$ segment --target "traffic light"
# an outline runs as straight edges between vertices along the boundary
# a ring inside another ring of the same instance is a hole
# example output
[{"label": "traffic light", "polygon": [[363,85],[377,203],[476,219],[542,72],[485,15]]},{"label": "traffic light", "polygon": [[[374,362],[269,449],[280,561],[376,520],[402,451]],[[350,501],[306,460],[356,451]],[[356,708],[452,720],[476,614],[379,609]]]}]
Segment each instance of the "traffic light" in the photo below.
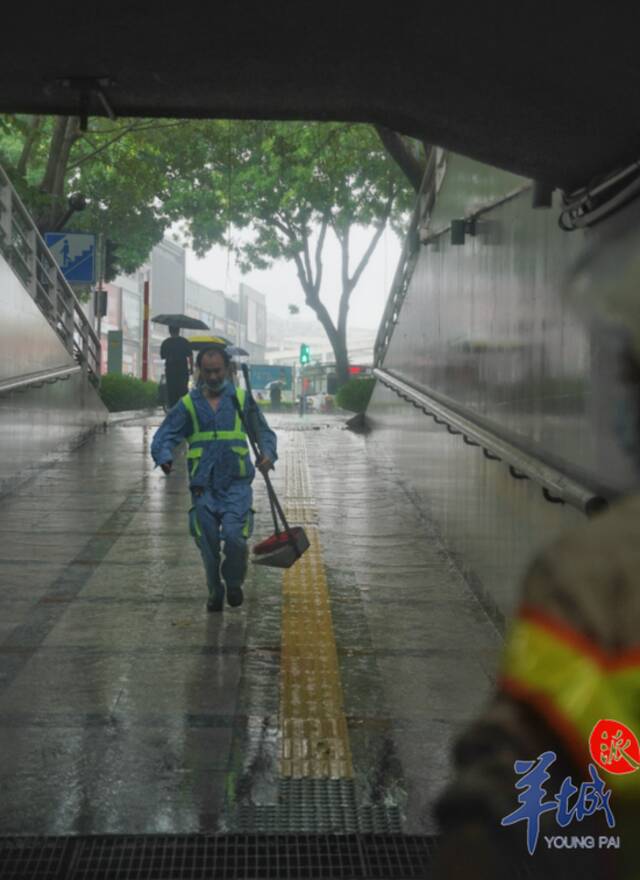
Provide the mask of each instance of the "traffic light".
[{"label": "traffic light", "polygon": [[118,243],[108,239],[105,242],[103,280],[107,282],[113,281],[119,272],[119,268],[117,254]]},{"label": "traffic light", "polygon": [[310,363],[310,349],[308,344],[300,344],[300,364],[304,365]]},{"label": "traffic light", "polygon": [[94,310],[96,317],[105,317],[107,314],[107,290],[96,290],[95,295]]}]

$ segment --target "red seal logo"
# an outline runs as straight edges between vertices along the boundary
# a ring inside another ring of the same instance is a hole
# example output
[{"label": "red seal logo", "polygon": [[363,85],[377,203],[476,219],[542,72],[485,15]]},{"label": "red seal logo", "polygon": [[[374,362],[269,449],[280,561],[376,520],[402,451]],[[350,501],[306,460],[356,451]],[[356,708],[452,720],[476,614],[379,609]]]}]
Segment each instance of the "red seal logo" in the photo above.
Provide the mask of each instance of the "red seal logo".
[{"label": "red seal logo", "polygon": [[594,727],[589,738],[589,746],[590,754],[594,762],[608,772],[618,774],[632,773],[640,769],[640,745],[636,736],[630,728],[618,721],[610,719],[601,719]]}]

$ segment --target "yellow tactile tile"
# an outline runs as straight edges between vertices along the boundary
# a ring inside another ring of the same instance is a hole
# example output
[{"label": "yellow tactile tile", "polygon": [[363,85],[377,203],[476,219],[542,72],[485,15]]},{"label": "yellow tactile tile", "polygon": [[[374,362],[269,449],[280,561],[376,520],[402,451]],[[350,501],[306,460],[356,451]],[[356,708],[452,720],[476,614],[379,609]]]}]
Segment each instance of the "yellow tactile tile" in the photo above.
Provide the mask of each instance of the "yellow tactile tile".
[{"label": "yellow tactile tile", "polygon": [[310,548],[293,567],[284,572],[281,642],[281,694],[280,701],[281,775],[286,777],[349,778],[353,775],[351,755],[326,577],[318,531],[314,525],[317,515],[313,502],[303,439],[297,436],[287,451],[285,466],[285,508],[292,525],[304,525],[310,542]]}]

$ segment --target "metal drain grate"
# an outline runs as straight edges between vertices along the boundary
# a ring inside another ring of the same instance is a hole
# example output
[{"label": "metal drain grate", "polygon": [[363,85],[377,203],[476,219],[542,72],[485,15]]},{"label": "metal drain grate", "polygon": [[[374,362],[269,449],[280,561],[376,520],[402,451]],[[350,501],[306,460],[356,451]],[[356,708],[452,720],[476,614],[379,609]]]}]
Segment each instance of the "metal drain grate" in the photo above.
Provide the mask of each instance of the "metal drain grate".
[{"label": "metal drain grate", "polygon": [[65,876],[65,869],[69,862],[72,854],[73,845],[69,838],[28,838],[14,837],[12,838],[0,838],[0,878],[10,880],[21,878],[36,878],[44,880],[56,880]]},{"label": "metal drain grate", "polygon": [[202,880],[214,877],[220,880],[313,880],[327,879],[356,880],[426,877],[433,854],[434,838],[397,835],[146,835],[134,836],[102,835],[93,837],[0,839],[0,880],[38,880],[42,877],[48,880],[141,880]]},{"label": "metal drain grate", "polygon": [[321,833],[326,834],[402,834],[402,822],[399,807],[379,804],[358,806],[354,779],[301,778],[297,779],[280,779],[278,786],[278,803],[274,805],[244,805],[239,808],[235,830],[246,833],[275,834]]}]

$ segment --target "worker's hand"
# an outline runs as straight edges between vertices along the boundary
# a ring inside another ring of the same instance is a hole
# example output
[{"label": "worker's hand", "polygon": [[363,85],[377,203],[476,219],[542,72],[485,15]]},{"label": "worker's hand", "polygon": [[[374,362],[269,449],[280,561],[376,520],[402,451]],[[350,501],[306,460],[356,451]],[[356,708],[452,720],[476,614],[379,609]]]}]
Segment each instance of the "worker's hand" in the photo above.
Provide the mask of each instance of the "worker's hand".
[{"label": "worker's hand", "polygon": [[160,465],[161,468],[165,474],[165,475],[169,475],[172,469],[172,461],[168,461]]},{"label": "worker's hand", "polygon": [[262,456],[257,462],[257,466],[262,474],[267,474],[269,470],[274,468],[273,462],[266,456]]}]

